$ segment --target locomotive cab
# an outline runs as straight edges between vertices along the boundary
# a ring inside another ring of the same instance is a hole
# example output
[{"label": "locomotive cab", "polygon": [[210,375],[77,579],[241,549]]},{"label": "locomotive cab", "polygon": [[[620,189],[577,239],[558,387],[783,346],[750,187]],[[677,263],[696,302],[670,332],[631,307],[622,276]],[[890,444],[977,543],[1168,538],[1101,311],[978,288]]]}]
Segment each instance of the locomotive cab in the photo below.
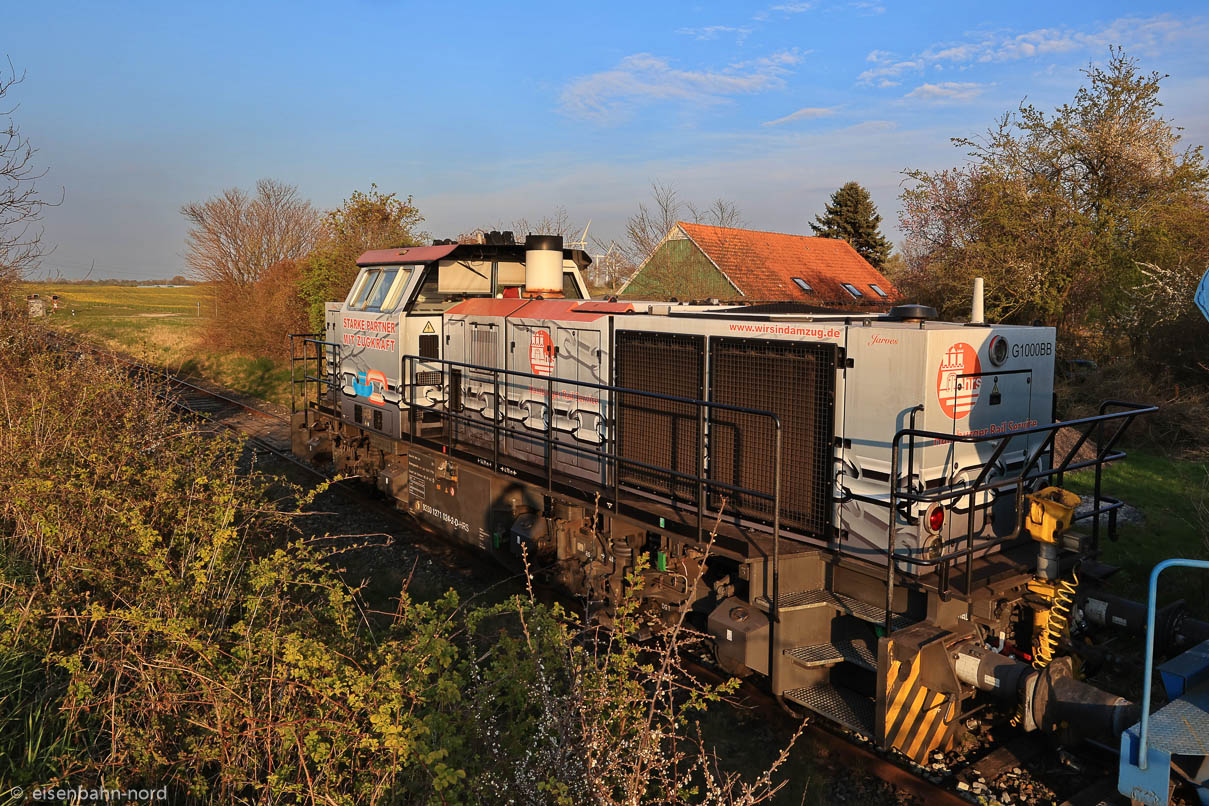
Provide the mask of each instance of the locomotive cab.
[{"label": "locomotive cab", "polygon": [[[413,402],[428,406],[443,406],[449,385],[440,364],[415,363],[409,369],[413,377],[403,377],[402,357],[409,354],[439,361],[444,357],[442,320],[446,310],[469,299],[527,296],[527,254],[531,251],[507,238],[491,244],[436,243],[432,246],[374,250],[363,254],[357,262],[361,269],[344,301],[327,305],[324,340],[329,346],[328,404],[339,410],[342,419],[384,437],[399,438],[402,434],[400,407]],[[556,288],[542,289],[545,296],[585,300],[589,294],[580,272],[591,260],[579,250],[562,250],[560,238],[561,268]],[[433,424],[438,418],[428,412],[421,419]]]}]

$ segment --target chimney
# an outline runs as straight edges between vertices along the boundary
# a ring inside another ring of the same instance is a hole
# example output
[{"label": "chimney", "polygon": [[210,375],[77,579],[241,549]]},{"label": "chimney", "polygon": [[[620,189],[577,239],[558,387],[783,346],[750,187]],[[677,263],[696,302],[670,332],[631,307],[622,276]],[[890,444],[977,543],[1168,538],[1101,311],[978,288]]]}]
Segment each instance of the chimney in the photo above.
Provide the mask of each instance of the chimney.
[{"label": "chimney", "polygon": [[984,278],[978,277],[974,279],[974,288],[970,324],[975,325],[981,325],[985,323],[984,310]]},{"label": "chimney", "polygon": [[525,242],[525,258],[526,272],[525,295],[529,297],[561,297],[563,285],[562,281],[563,267],[563,240],[561,236],[529,234]]}]

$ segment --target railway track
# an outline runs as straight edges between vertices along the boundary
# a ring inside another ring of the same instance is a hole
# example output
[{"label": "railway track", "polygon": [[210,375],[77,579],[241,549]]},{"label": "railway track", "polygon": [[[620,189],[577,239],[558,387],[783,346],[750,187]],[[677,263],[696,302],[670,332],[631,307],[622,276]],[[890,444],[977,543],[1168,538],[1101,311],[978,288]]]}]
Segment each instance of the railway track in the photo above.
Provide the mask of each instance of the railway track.
[{"label": "railway track", "polygon": [[[807,737],[836,763],[874,777],[929,806],[963,806],[967,804],[1024,804],[1040,802],[1072,806],[1099,806],[1129,803],[1116,794],[1115,777],[1106,775],[1091,786],[1083,786],[1066,797],[1031,799],[1019,797],[999,799],[987,784],[1003,776],[1020,776],[1022,767],[1046,751],[1041,737],[1023,736],[964,758],[955,766],[939,760],[926,771],[872,745],[860,737],[826,725],[815,718],[806,730]],[[76,340],[69,340],[72,348],[112,360],[142,378],[163,383],[165,399],[178,410],[243,434],[256,452],[282,460],[316,478],[330,480],[333,476],[295,457],[291,451],[289,418],[266,410],[195,379],[178,376]],[[419,548],[443,562],[472,563],[491,574],[509,573],[502,565],[430,528],[379,499],[370,488],[342,484],[342,489],[374,512],[388,518],[406,519],[408,527],[438,540],[439,546],[419,542]],[[797,722],[777,699],[749,680],[744,682],[738,693],[744,706],[755,710],[771,722],[782,726],[787,736],[797,728]],[[727,678],[718,668],[689,658],[684,663],[690,674],[706,682],[720,682]],[[554,591],[543,591],[547,596],[565,598]]]},{"label": "railway track", "polygon": [[288,462],[317,477],[328,478],[327,474],[294,456],[291,447],[289,418],[240,399],[225,390],[218,390],[200,379],[173,374],[164,369],[140,363],[117,353],[99,348],[66,334],[61,334],[60,339],[65,347],[109,360],[125,369],[139,380],[163,383],[164,390],[161,394],[166,401],[178,410],[200,417],[216,426],[236,431],[249,440],[258,453],[271,455]]}]

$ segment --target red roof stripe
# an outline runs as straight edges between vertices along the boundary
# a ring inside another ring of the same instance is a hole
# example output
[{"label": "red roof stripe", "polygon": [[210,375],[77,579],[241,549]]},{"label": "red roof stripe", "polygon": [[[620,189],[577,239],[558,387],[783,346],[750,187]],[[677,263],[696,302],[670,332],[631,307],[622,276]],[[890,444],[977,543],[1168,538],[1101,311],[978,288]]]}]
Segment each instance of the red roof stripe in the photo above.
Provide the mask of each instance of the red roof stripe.
[{"label": "red roof stripe", "polygon": [[628,303],[611,303],[600,301],[586,301],[562,299],[541,300],[521,299],[502,299],[481,297],[468,299],[453,306],[445,314],[455,316],[512,316],[529,319],[545,319],[567,321],[595,321],[606,315],[634,311],[633,305]]}]

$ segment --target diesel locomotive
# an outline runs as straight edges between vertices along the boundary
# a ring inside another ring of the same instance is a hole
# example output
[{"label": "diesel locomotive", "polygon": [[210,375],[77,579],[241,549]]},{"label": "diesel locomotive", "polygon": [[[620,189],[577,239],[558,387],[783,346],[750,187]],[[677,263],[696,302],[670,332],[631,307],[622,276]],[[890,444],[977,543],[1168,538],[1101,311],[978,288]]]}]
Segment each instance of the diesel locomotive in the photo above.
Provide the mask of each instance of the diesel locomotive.
[{"label": "diesel locomotive", "polygon": [[[735,675],[762,675],[787,706],[813,712],[921,764],[960,741],[970,713],[997,713],[1021,729],[1097,739],[1137,762],[1139,705],[1085,679],[1102,659],[1101,636],[1145,633],[1148,608],[1110,593],[1099,542],[1114,537],[1120,503],[1100,489],[1103,465],[1123,458],[1118,439],[1149,407],[1110,400],[1096,416],[1060,423],[1054,418],[1055,332],[1051,327],[986,324],[976,303],[971,322],[943,322],[922,305],[899,305],[886,312],[842,312],[789,303],[747,305],[591,300],[581,275],[591,258],[553,236],[530,235],[522,245],[505,238],[366,252],[346,300],[327,303],[324,333],[294,336],[299,394],[292,419],[294,452],[365,479],[429,526],[511,563],[526,557],[606,623],[640,557],[645,556],[644,606],[654,624],[687,616],[712,637],[718,665]],[[1209,674],[1209,627],[1178,606],[1165,609],[1150,637],[1162,655],[1183,663],[1190,691]],[[1172,751],[1158,767],[1204,785],[1206,754]],[[1087,479],[1084,505],[1064,484],[1075,472]],[[1148,790],[1131,785],[1128,795],[1145,800]]]}]

